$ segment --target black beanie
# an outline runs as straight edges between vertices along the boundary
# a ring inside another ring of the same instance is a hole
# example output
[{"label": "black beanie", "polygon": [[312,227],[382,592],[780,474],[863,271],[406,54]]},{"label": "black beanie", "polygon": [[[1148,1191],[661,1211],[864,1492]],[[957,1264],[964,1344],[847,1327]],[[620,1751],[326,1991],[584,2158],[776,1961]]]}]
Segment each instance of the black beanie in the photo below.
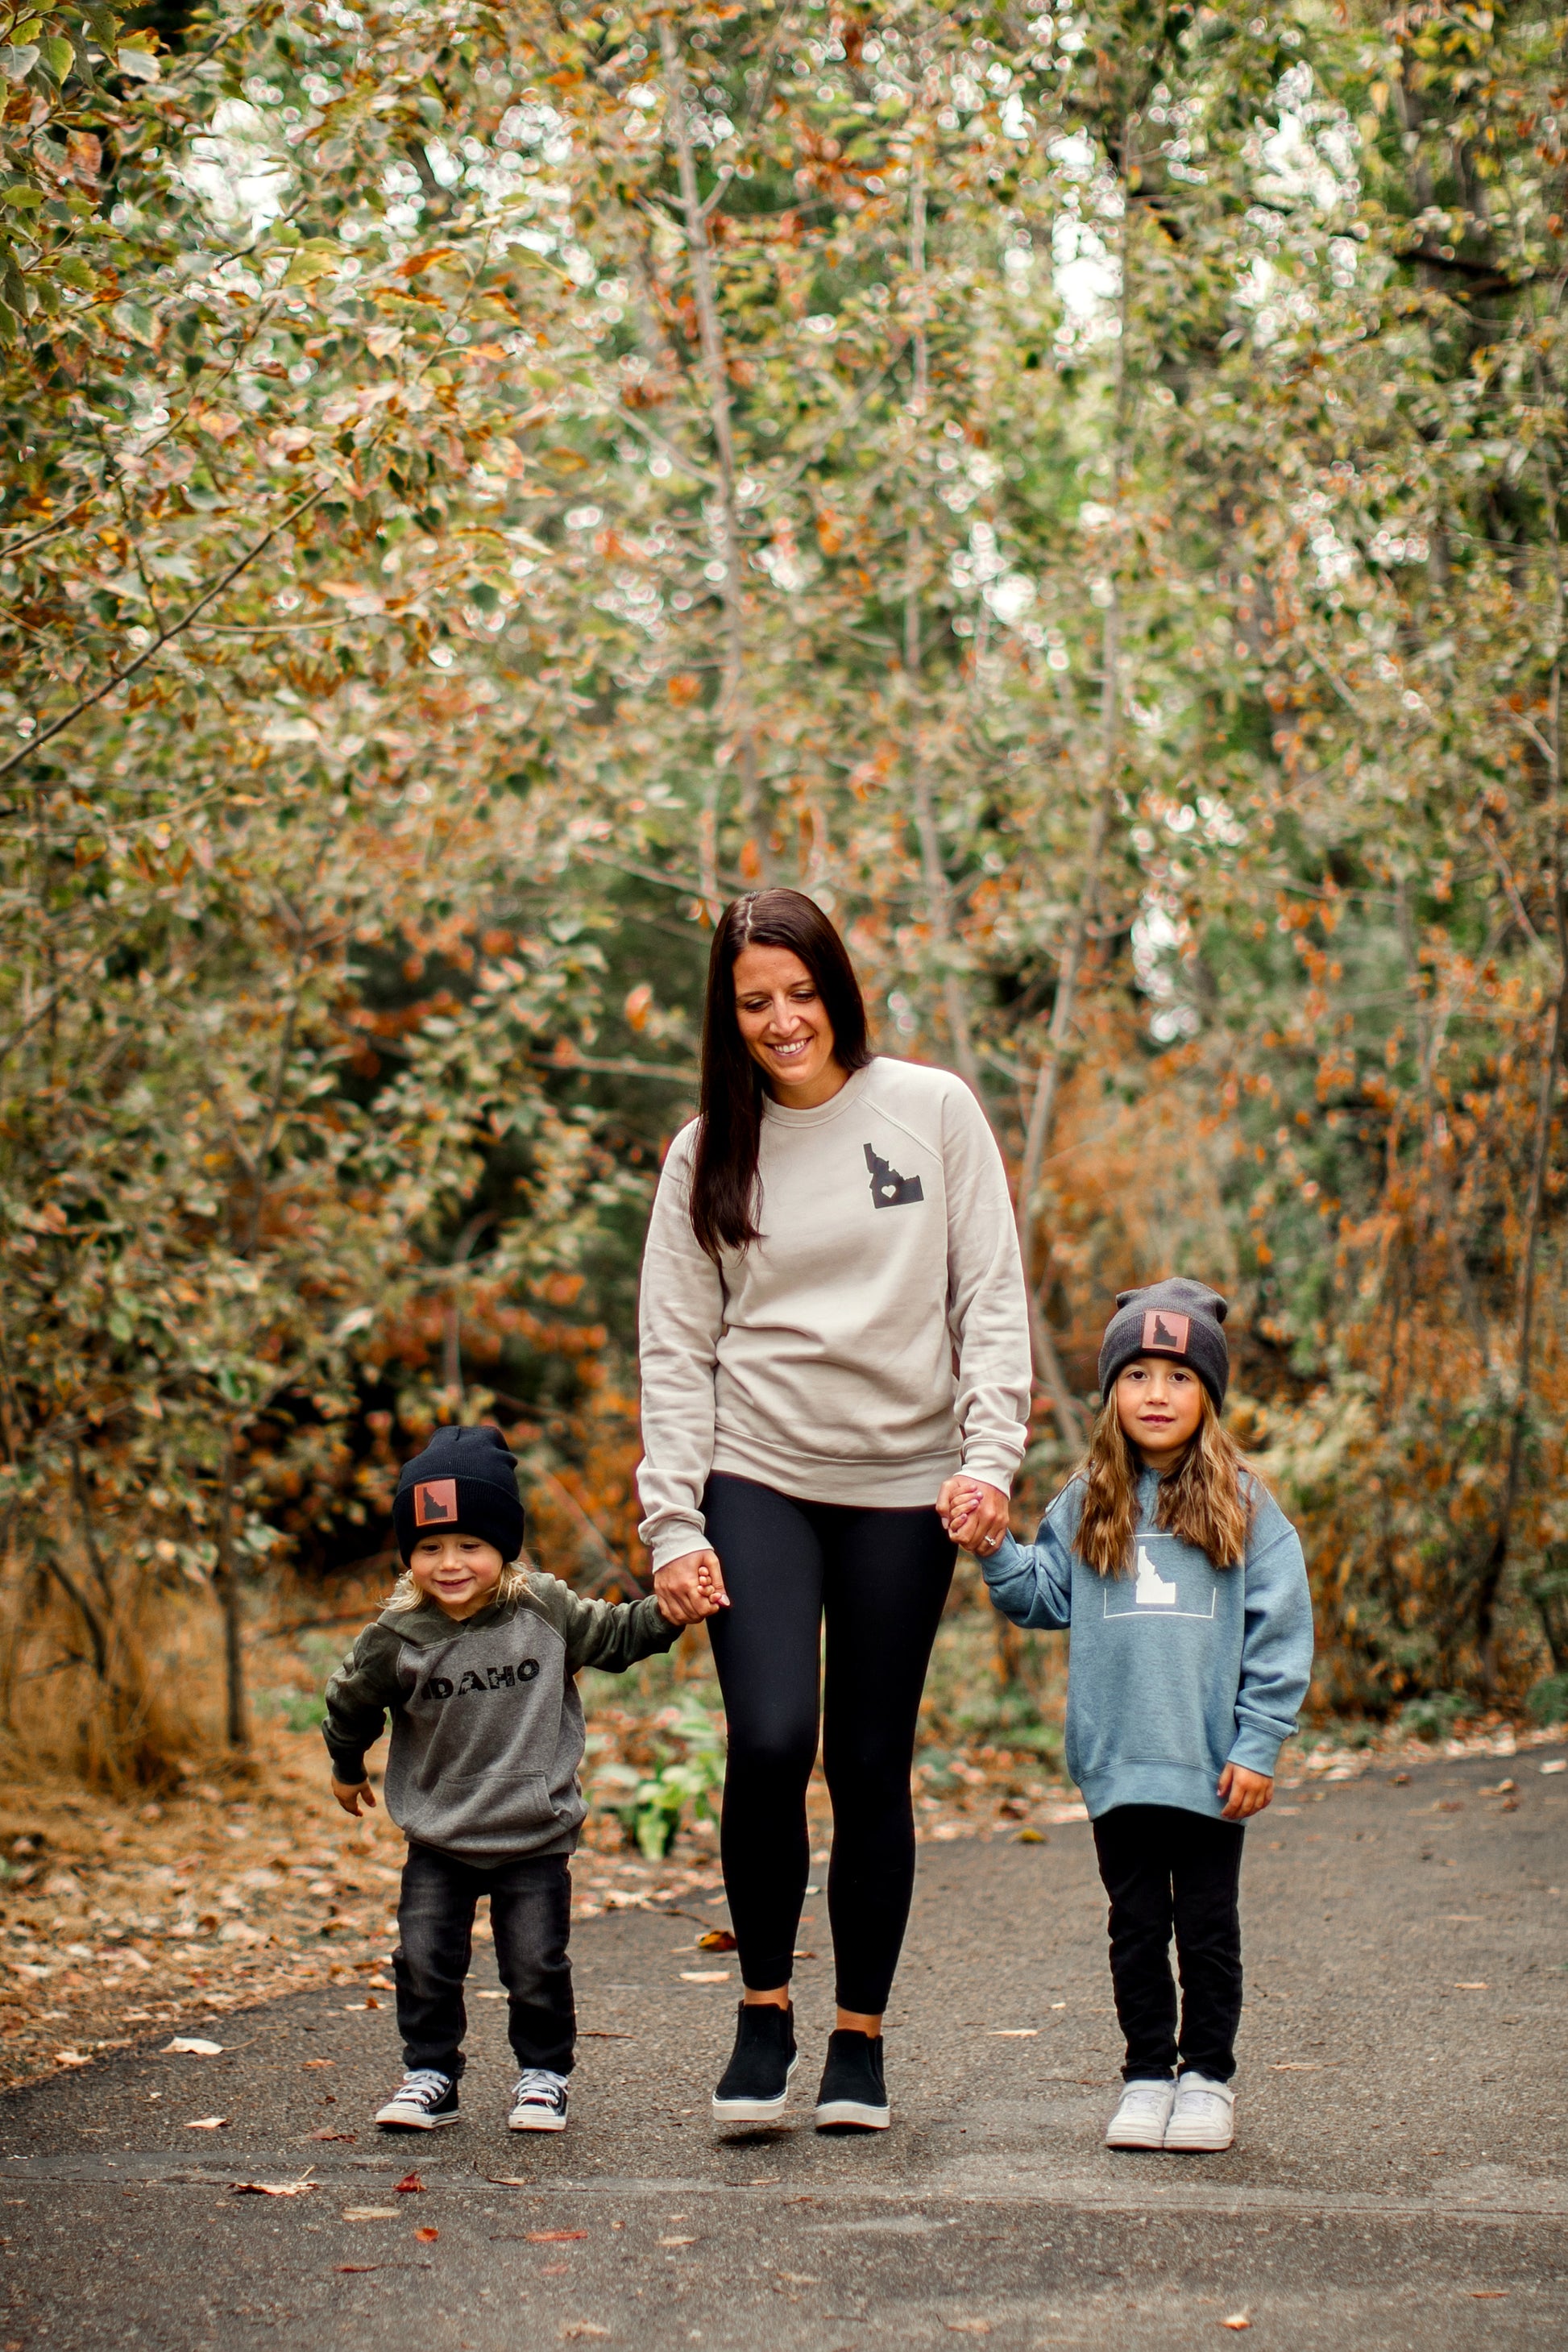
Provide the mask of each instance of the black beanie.
[{"label": "black beanie", "polygon": [[1180,1276],[1117,1295],[1117,1312],[1106,1328],[1099,1358],[1099,1381],[1102,1397],[1108,1399],[1121,1371],[1142,1355],[1165,1355],[1190,1365],[1199,1377],[1217,1410],[1223,1409],[1229,1371],[1227,1342],[1222,1327],[1228,1312],[1228,1301],[1205,1285]]},{"label": "black beanie", "polygon": [[514,1459],[500,1430],[490,1424],[438,1427],[425,1450],[403,1466],[394,1503],[394,1527],[399,1554],[406,1565],[415,1543],[424,1533],[462,1532],[493,1544],[506,1563],[515,1559],[522,1549],[526,1524],[517,1486]]}]

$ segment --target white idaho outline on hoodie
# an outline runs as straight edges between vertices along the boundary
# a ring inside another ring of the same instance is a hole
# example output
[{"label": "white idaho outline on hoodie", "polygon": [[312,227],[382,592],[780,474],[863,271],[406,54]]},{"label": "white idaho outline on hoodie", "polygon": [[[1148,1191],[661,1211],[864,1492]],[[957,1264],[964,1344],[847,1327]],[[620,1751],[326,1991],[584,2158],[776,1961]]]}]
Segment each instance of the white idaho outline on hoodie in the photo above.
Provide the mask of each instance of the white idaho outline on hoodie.
[{"label": "white idaho outline on hoodie", "polygon": [[1111,1609],[1110,1605],[1113,1591],[1125,1594],[1125,1579],[1107,1579],[1102,1585],[1102,1617],[1107,1620],[1149,1617],[1194,1619],[1202,1622],[1213,1620],[1216,1614],[1217,1591],[1211,1591],[1208,1610],[1185,1610],[1177,1606],[1181,1589],[1174,1574],[1169,1578],[1163,1577],[1147,1546],[1151,1540],[1159,1544],[1161,1536],[1147,1530],[1136,1538],[1136,1580],[1132,1592],[1132,1604]]}]

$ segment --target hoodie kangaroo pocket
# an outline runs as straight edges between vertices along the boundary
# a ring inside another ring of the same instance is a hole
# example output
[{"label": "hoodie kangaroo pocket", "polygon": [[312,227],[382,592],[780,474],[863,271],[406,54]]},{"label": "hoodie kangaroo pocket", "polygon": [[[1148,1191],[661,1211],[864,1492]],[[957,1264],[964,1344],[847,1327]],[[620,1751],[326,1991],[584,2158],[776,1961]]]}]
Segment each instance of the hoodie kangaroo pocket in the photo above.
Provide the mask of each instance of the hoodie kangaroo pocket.
[{"label": "hoodie kangaroo pocket", "polygon": [[404,1806],[400,1825],[412,1839],[456,1850],[480,1848],[497,1851],[533,1843],[546,1833],[573,1825],[574,1813],[553,1802],[546,1776],[541,1773],[508,1773],[500,1768],[472,1775],[443,1775],[432,1785],[411,1792]]}]

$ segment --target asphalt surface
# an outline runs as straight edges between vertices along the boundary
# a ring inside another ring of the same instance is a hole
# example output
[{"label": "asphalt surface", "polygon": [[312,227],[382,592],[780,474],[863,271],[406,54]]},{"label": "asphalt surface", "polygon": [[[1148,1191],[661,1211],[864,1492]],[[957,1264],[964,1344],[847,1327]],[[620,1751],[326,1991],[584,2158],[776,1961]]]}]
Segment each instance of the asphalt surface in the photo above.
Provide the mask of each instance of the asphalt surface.
[{"label": "asphalt surface", "polygon": [[[208,2030],[225,2052],[204,2059],[139,2049],[0,2102],[0,2352],[68,2347],[374,2346],[377,2352],[487,2352],[568,2342],[814,2352],[986,2336],[997,2347],[1215,2347],[1238,2317],[1260,2352],[1568,2344],[1568,1774],[1542,1774],[1535,1750],[1289,1792],[1250,1831],[1242,1894],[1248,1980],[1235,2149],[1218,2158],[1110,2155],[1100,2143],[1118,2080],[1100,1893],[1087,1827],[1055,1827],[1046,1843],[968,1843],[923,1848],[916,1914],[888,2029],[894,2128],[872,2139],[817,2137],[809,2110],[831,2012],[825,1903],[809,1901],[798,1993],[803,2054],[791,2129],[716,2144],[706,2099],[727,2049],[737,1986],[684,1980],[723,1963],[694,1951],[691,1921],[635,1912],[584,1923],[574,1939],[584,2037],[568,2133],[510,2136],[502,2002],[476,1999],[461,2126],[387,2143],[367,2118],[398,2073],[392,2012],[316,1993],[226,2016]],[[235,2182],[294,2183],[320,2184],[289,2198],[237,2193]],[[1511,1777],[1518,1798],[1482,1794]],[[494,1986],[488,1951],[474,1982]]]}]

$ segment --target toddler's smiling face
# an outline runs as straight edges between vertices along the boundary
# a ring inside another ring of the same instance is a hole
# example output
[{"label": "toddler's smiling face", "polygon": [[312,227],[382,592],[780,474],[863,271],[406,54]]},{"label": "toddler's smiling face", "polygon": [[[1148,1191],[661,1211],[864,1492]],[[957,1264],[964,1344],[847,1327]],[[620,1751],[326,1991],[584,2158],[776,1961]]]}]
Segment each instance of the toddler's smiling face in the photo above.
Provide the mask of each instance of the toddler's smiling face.
[{"label": "toddler's smiling face", "polygon": [[407,1566],[416,1588],[450,1617],[460,1622],[475,1614],[493,1599],[505,1563],[498,1548],[462,1531],[422,1535],[411,1549]]}]

